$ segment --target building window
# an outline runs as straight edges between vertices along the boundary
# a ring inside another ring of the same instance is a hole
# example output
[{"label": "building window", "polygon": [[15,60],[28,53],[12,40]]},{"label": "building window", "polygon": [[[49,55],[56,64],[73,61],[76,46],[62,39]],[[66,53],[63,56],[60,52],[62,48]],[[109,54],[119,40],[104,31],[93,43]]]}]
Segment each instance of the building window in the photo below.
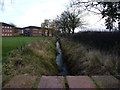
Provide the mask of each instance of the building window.
[{"label": "building window", "polygon": [[4,26],[1,27],[4,28]]},{"label": "building window", "polygon": [[4,34],[1,35],[4,36]]}]

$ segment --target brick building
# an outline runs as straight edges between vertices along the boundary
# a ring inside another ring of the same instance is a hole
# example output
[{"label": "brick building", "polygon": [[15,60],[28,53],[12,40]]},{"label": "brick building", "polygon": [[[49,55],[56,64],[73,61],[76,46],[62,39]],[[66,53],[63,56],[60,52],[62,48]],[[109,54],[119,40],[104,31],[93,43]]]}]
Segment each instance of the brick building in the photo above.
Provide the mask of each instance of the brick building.
[{"label": "brick building", "polygon": [[5,37],[10,37],[14,36],[14,26],[6,23],[0,22],[0,27],[1,33],[2,35],[0,36]]},{"label": "brick building", "polygon": [[20,28],[16,27],[14,31],[14,36],[24,35],[23,34],[23,28]]},{"label": "brick building", "polygon": [[42,36],[42,32],[43,33],[40,27],[32,26],[27,26],[29,27],[25,27],[23,28],[24,36]]},{"label": "brick building", "polygon": [[47,28],[43,28],[43,35],[46,36],[52,36],[53,34],[52,33],[52,29]]},{"label": "brick building", "polygon": [[36,37],[41,36],[47,36],[45,37],[49,36],[53,36],[52,32],[53,34],[52,29],[47,28],[43,28],[35,26],[30,26],[22,28],[15,27],[12,25],[6,23],[0,22],[0,36],[5,37],[11,37],[20,35],[29,36],[34,36],[34,37],[38,36]]},{"label": "brick building", "polygon": [[25,36],[52,36],[52,30],[47,28],[43,28],[35,26],[29,26],[24,28],[23,27],[24,35]]}]

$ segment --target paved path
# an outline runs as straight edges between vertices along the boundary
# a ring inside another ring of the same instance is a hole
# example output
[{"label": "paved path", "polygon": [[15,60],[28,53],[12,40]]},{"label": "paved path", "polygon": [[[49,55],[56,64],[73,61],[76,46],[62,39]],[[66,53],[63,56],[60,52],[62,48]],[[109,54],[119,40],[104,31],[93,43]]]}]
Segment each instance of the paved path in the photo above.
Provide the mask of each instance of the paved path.
[{"label": "paved path", "polygon": [[[112,76],[91,76],[93,77],[85,76],[63,76],[65,77],[61,76],[42,76],[40,80],[40,81],[37,86],[38,90],[42,90],[46,89],[51,88],[51,90],[56,88],[56,89],[58,88],[62,90],[66,89],[70,90],[68,89],[72,90],[76,88],[83,89],[83,88],[91,90],[90,89],[98,90],[98,88],[101,88],[106,90],[107,88],[109,89],[114,88],[116,90],[120,90],[120,81],[114,77]],[[4,86],[4,90],[6,88],[32,88],[32,87],[36,81],[36,77],[34,76],[30,76],[18,75],[20,76],[16,76],[10,81],[9,82],[9,83]]]}]

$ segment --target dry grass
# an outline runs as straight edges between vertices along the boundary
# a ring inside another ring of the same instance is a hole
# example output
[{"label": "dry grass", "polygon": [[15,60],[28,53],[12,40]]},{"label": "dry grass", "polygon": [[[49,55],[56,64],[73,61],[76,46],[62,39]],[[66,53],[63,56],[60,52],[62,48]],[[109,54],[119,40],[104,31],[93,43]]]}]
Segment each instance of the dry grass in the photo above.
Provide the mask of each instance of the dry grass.
[{"label": "dry grass", "polygon": [[118,56],[116,55],[110,54],[103,52],[102,52],[99,50],[92,49],[88,49],[88,48],[79,43],[72,42],[67,40],[68,39],[63,39],[61,40],[64,57],[64,59],[68,66],[70,73],[70,74],[75,75],[108,75],[112,74],[115,75],[119,75],[120,73],[118,70],[120,69],[119,63],[120,65],[120,60]]},{"label": "dry grass", "polygon": [[43,41],[37,42],[32,43],[26,46],[25,47],[25,48],[21,50],[22,49],[19,49],[11,51],[11,52],[7,59],[8,59],[6,63],[4,63],[3,68],[3,75],[4,79],[3,77],[4,82],[13,76],[17,75],[21,75],[21,74],[36,76],[41,77],[43,75],[57,75],[58,71],[58,70],[55,59],[56,59],[56,51],[55,42],[55,38],[53,38],[49,40],[47,39]]}]

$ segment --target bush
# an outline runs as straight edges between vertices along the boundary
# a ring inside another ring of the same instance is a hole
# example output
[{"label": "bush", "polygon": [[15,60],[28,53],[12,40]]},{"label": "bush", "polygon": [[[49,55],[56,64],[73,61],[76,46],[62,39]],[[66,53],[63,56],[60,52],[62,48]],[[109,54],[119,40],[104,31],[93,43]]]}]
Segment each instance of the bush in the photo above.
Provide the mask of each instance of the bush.
[{"label": "bush", "polygon": [[119,75],[120,73],[119,71],[118,73],[118,68],[120,68],[118,65],[120,63],[119,58],[117,55],[110,54],[108,51],[108,53],[98,50],[92,48],[92,49],[85,46],[80,43],[76,43],[68,40],[69,39],[63,39],[61,40],[64,57],[64,59],[67,64],[69,71],[70,74],[73,75],[111,75],[109,74]]}]

